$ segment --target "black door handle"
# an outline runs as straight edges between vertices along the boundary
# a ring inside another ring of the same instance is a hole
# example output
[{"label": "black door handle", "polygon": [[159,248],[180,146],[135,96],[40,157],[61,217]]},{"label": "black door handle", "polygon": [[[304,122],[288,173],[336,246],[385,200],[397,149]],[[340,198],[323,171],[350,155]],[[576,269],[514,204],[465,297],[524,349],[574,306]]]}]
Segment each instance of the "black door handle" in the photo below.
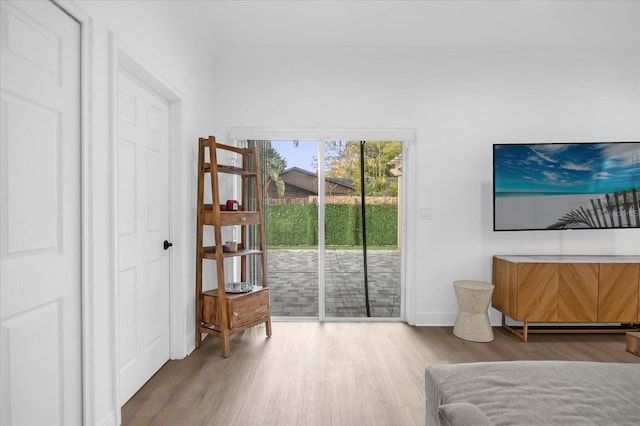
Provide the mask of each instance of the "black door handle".
[{"label": "black door handle", "polygon": [[169,242],[166,239],[163,244],[164,251],[165,250],[169,249],[168,248],[173,246],[173,244]]}]

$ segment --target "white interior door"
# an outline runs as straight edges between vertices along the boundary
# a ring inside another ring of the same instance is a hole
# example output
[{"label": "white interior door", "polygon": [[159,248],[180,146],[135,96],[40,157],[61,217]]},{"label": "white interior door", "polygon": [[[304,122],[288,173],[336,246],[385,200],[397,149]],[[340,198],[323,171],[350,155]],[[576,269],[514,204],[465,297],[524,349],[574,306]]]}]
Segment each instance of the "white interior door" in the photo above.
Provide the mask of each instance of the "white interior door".
[{"label": "white interior door", "polygon": [[169,262],[169,250],[163,249],[163,243],[169,236],[169,207],[168,160],[169,110],[167,101],[124,71],[119,70],[117,86],[118,135],[117,155],[118,241],[118,283],[120,403],[124,404],[170,357]]},{"label": "white interior door", "polygon": [[0,117],[0,189],[0,270],[0,352],[1,388],[0,425],[78,425],[82,423],[81,268],[80,44],[80,25],[49,1],[15,2],[1,1],[0,6]]}]

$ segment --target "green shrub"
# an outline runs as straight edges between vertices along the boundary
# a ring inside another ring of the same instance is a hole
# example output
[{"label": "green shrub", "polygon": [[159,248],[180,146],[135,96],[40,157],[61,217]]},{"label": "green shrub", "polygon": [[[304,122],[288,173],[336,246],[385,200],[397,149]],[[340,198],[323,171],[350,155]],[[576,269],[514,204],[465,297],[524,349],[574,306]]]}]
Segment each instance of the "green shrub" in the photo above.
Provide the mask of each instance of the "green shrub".
[{"label": "green shrub", "polygon": [[[318,242],[317,235],[318,223],[317,204],[289,204],[285,205],[268,205],[264,207],[265,230],[267,243],[269,247],[284,246],[317,246]],[[350,204],[330,204],[325,206],[325,245],[330,246],[362,246],[361,211],[361,206]],[[368,205],[366,209],[367,233],[367,243],[368,247],[379,246],[397,246],[397,205]]]}]

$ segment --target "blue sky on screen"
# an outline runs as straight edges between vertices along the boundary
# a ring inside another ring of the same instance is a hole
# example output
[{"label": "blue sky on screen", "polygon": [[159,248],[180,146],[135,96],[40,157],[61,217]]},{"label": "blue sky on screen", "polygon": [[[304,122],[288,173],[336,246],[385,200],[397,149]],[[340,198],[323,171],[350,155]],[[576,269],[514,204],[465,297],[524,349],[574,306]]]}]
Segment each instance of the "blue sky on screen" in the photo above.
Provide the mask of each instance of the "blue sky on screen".
[{"label": "blue sky on screen", "polygon": [[286,159],[288,168],[296,167],[310,171],[314,173],[317,171],[312,167],[313,158],[318,156],[318,141],[312,141],[300,140],[297,147],[293,147],[293,141],[271,140],[272,146],[282,157]]},{"label": "blue sky on screen", "polygon": [[536,193],[541,195],[558,194],[600,194],[640,187],[640,142],[635,143],[604,143],[496,145],[494,155],[496,193],[507,195]]}]

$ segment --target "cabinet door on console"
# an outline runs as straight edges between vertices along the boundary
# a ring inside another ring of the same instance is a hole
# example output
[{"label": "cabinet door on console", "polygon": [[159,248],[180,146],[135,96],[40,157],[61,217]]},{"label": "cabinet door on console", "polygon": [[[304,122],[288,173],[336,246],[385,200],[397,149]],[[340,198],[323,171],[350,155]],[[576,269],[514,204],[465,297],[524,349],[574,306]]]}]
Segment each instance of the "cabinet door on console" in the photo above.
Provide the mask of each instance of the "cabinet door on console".
[{"label": "cabinet door on console", "polygon": [[639,287],[640,265],[628,263],[600,263],[600,280],[598,304],[598,321],[603,322],[634,322],[638,321],[639,313]]},{"label": "cabinet door on console", "polygon": [[519,263],[518,268],[518,316],[528,321],[546,322],[545,321],[553,322],[557,321],[558,317],[559,271],[559,265],[554,263]]},{"label": "cabinet door on console", "polygon": [[558,321],[565,322],[595,322],[597,319],[598,307],[598,286],[599,264],[589,263],[564,263],[559,265],[559,281],[558,314]]}]

